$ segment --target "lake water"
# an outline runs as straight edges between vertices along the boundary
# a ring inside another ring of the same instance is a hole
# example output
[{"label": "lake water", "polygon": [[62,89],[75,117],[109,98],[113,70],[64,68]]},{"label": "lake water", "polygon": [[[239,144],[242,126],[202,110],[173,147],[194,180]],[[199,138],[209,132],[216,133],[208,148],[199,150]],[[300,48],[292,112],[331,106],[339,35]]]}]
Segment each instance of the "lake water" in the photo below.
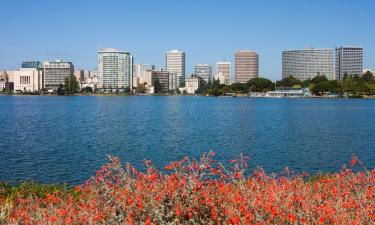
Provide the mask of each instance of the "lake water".
[{"label": "lake water", "polygon": [[350,160],[352,153],[356,154],[367,167],[371,168],[375,167],[375,100],[355,99],[261,99],[239,98],[189,97],[174,96],[166,97],[141,96],[133,97],[100,97],[86,96],[78,97],[40,96],[0,96],[0,180],[10,182],[31,179],[47,183],[66,182],[78,185],[94,174],[107,160],[106,155],[114,155],[139,167],[144,159],[150,159],[160,168],[171,161],[178,160],[184,156],[199,157],[203,152],[214,151],[218,154],[215,159],[226,162],[242,153],[251,157],[250,164],[252,168],[260,164],[268,173],[281,172],[286,166],[297,172],[306,171],[312,173],[334,171],[339,171],[341,166]]}]

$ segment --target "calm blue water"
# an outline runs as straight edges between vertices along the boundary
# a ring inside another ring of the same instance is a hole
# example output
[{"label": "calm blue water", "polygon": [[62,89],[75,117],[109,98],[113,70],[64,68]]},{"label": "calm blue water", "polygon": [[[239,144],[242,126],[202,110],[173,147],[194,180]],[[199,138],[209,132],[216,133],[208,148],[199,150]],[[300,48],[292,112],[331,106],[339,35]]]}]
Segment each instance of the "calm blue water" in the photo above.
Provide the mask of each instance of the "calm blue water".
[{"label": "calm blue water", "polygon": [[242,153],[251,157],[250,163],[252,167],[260,165],[268,172],[280,172],[286,166],[295,171],[319,172],[338,171],[343,164],[349,161],[352,153],[356,153],[368,168],[375,167],[375,100],[353,99],[335,99],[331,100],[313,99],[259,99],[237,98],[183,97],[94,97],[0,96],[0,180],[11,182],[32,179],[46,183],[66,182],[73,184],[82,183],[107,161],[106,155],[114,155],[137,166],[145,159],[150,159],[160,167],[171,161],[180,159],[184,156],[198,157],[202,153],[212,150],[217,153],[216,159],[226,162]]}]

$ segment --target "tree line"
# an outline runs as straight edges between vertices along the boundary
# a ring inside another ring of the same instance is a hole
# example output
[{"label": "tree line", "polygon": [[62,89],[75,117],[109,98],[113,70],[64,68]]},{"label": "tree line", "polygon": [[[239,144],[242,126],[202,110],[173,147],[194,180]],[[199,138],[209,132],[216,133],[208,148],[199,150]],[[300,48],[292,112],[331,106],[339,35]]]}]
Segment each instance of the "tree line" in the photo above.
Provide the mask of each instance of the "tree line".
[{"label": "tree line", "polygon": [[315,95],[325,95],[329,94],[342,95],[346,94],[353,95],[375,95],[375,80],[374,76],[375,75],[368,71],[361,76],[355,75],[349,75],[345,74],[342,81],[336,80],[330,80],[324,75],[318,75],[312,79],[302,81],[292,76],[286,77],[279,81],[273,82],[271,80],[264,78],[255,78],[250,80],[246,83],[234,83],[230,85],[220,84],[220,80],[215,80],[202,85],[197,92],[199,94],[204,94],[214,96],[226,95],[230,93],[241,94],[247,94],[251,92],[263,92],[272,91],[278,88],[286,87],[305,88],[310,88],[310,91]]}]

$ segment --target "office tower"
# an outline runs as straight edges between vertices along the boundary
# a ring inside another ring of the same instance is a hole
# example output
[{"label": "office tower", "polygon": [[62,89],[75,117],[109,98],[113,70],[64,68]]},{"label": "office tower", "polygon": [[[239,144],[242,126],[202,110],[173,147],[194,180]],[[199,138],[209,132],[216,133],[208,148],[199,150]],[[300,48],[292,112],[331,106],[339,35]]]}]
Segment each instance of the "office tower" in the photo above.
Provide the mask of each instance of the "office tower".
[{"label": "office tower", "polygon": [[20,68],[20,69],[14,72],[14,91],[17,92],[31,92],[40,91],[41,89],[40,83],[41,84],[40,80],[42,76],[42,71],[36,68]]},{"label": "office tower", "polygon": [[312,79],[318,75],[322,75],[326,76],[330,80],[334,80],[334,72],[333,53],[333,49],[322,49],[306,48],[308,49],[296,50],[290,50],[282,52],[282,77],[285,78],[291,76],[298,79],[303,81],[308,79]]},{"label": "office tower", "polygon": [[99,76],[101,84],[100,92],[112,92],[116,91],[123,92],[127,90],[131,90],[132,86],[133,62],[133,58],[129,52],[121,51],[111,48],[104,48],[99,50],[98,55],[98,64]]},{"label": "office tower", "polygon": [[166,65],[165,66],[166,71],[173,73],[176,73],[177,79],[177,86],[180,87],[185,78],[185,53],[181,51],[177,50],[172,50],[170,51],[165,53],[166,60],[165,61]]},{"label": "office tower", "polygon": [[58,60],[54,62],[49,62],[47,61],[43,63],[43,75],[44,79],[43,84],[43,88],[45,88],[49,90],[56,90],[61,86],[59,85],[64,85],[65,79],[67,77],[71,75],[74,75],[74,65],[70,62],[64,62],[60,60]]},{"label": "office tower", "polygon": [[249,81],[251,79],[256,78],[258,77],[259,69],[259,60],[258,55],[257,53],[253,51],[240,50],[235,52],[235,82],[238,83],[245,83]]},{"label": "office tower", "polygon": [[147,70],[143,76],[141,76],[140,83],[145,83],[147,87],[153,86],[157,78],[162,87],[160,91],[163,93],[168,93],[169,91],[173,91],[177,89],[177,77],[176,73],[172,73],[168,71],[158,70]]},{"label": "office tower", "polygon": [[343,46],[336,48],[336,79],[339,80],[343,80],[345,74],[350,75],[362,75],[363,69],[363,48],[361,47],[356,47]]},{"label": "office tower", "polygon": [[229,85],[231,84],[231,63],[229,62],[217,62],[217,67],[216,72],[217,70],[216,80],[217,78],[220,82],[220,84],[224,84]]},{"label": "office tower", "polygon": [[208,64],[199,64],[195,65],[195,75],[201,77],[207,84],[212,78],[212,66]]}]

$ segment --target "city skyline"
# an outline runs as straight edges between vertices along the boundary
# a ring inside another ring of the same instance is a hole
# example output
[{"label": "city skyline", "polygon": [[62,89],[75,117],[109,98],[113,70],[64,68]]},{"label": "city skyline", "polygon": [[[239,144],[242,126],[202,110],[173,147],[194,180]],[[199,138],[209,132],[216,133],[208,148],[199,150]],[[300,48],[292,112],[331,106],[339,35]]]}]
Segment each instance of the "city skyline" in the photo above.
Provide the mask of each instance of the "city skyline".
[{"label": "city skyline", "polygon": [[[67,1],[61,4],[45,1],[36,1],[32,4],[25,4],[21,1],[4,1],[0,3],[2,10],[0,18],[5,35],[0,36],[0,69],[17,70],[20,62],[29,60],[52,61],[59,59],[74,62],[76,68],[95,69],[98,48],[109,47],[131,52],[136,64],[151,64],[161,68],[164,64],[164,52],[173,49],[180,49],[186,53],[186,77],[193,73],[195,64],[209,64],[213,66],[220,61],[230,61],[234,65],[234,51],[244,49],[255,50],[259,56],[259,76],[275,80],[280,79],[282,64],[281,55],[283,50],[309,47],[320,48],[335,48],[339,46],[360,46],[365,49],[363,67],[373,69],[375,66],[375,47],[371,39],[375,34],[372,28],[372,14],[375,4],[371,1],[318,1],[295,4],[296,1],[264,1],[260,2],[238,1],[225,2],[207,1],[202,2],[194,1],[184,2],[164,1],[160,2],[144,1],[131,2],[113,1],[106,3],[95,1],[90,3]],[[30,17],[22,16],[39,9],[43,7],[43,13],[37,13]],[[349,16],[353,11],[360,12],[357,16]],[[100,19],[95,16],[99,13],[103,14]],[[129,20],[126,26],[120,25]],[[39,32],[39,26],[45,32]]]}]

